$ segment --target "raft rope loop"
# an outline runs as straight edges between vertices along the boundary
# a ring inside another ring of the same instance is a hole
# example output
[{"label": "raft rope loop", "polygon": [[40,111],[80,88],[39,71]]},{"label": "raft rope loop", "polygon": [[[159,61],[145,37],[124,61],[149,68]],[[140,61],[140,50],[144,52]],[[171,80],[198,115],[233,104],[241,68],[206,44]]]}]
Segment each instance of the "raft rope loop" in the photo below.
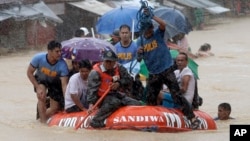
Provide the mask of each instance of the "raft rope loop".
[{"label": "raft rope loop", "polygon": [[[145,31],[152,25],[152,20],[150,19],[152,19],[154,15],[153,12],[153,8],[149,6],[148,5],[147,1],[145,1],[141,0],[140,3],[141,3],[141,7],[137,13],[137,19],[138,23],[137,25],[137,29],[139,29],[139,34],[141,38],[141,45],[143,48],[143,38],[142,38]],[[139,53],[141,54],[138,54],[137,59],[140,62],[141,61],[143,57],[143,53]],[[148,10],[147,13],[144,13],[144,9],[147,9]]]}]

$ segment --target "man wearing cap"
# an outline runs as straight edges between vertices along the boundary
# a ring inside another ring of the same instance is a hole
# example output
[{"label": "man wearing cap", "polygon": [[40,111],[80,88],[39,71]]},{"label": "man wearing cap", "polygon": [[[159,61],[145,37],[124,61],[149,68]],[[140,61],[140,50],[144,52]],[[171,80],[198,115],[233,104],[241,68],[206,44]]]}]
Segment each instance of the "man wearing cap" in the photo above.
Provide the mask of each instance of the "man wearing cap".
[{"label": "man wearing cap", "polygon": [[110,34],[111,39],[108,41],[113,45],[114,45],[120,41],[119,30],[120,29],[116,29],[116,31],[115,29],[111,35]]},{"label": "man wearing cap", "polygon": [[138,101],[127,96],[127,91],[125,91],[126,89],[130,84],[132,78],[131,77],[128,73],[126,69],[120,64],[116,62],[118,58],[117,59],[117,55],[112,51],[111,50],[107,51],[104,51],[103,56],[103,62],[98,63],[93,66],[93,69],[90,73],[88,78],[87,95],[87,101],[89,104],[89,109],[90,109],[105,92],[109,87],[111,89],[110,90],[99,106],[99,110],[93,118],[90,124],[93,128],[98,128],[105,127],[105,122],[104,124],[105,119],[111,115],[114,111],[123,106],[130,105],[140,105],[142,104]]}]

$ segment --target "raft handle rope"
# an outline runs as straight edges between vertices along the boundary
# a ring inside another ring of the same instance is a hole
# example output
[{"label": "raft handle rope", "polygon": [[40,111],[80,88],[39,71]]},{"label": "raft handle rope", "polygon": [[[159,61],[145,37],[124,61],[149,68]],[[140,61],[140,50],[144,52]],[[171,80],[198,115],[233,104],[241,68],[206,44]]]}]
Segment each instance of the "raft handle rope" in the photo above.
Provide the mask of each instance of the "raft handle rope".
[{"label": "raft handle rope", "polygon": [[[141,47],[143,47],[143,38],[142,38],[145,31],[152,25],[152,20],[150,19],[152,19],[154,15],[153,12],[153,8],[149,6],[148,5],[147,1],[145,1],[141,0],[140,3],[141,3],[141,7],[137,13],[137,18],[138,22],[137,27],[139,29],[139,33],[141,41]],[[137,56],[137,61],[140,62],[143,58],[144,52],[142,53],[138,53]],[[144,13],[144,9],[147,9],[148,10],[147,13]]]}]

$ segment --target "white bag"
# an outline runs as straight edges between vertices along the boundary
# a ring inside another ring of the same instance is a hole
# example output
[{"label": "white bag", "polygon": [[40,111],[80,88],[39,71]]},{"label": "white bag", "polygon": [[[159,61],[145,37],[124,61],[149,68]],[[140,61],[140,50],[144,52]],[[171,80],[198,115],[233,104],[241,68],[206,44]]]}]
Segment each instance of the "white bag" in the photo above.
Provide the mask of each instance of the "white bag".
[{"label": "white bag", "polygon": [[131,61],[125,64],[122,65],[127,69],[127,70],[130,75],[131,75],[134,79],[136,75],[139,74],[140,70],[140,62],[139,62],[136,60],[132,61]]}]

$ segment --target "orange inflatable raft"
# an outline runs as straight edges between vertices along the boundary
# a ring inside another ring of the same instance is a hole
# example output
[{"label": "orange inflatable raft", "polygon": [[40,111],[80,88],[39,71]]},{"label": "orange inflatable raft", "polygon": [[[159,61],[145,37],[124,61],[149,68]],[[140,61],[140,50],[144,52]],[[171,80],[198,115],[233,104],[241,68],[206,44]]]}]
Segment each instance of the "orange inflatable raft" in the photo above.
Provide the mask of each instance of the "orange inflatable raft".
[{"label": "orange inflatable raft", "polygon": [[[190,121],[186,119],[182,112],[180,110],[171,108],[167,108],[160,106],[126,106],[119,109],[106,119],[106,127],[100,129],[117,129],[115,130],[127,129],[144,131],[165,132],[174,132],[191,131],[190,125]],[[81,112],[71,113],[66,113],[62,112],[55,115],[50,118],[47,122],[49,126],[70,127],[75,128],[78,124],[82,123],[79,128],[93,129],[89,124],[90,120],[91,120],[95,113],[88,115],[86,111]],[[212,117],[206,113],[199,110],[194,111],[196,116],[197,116],[201,123],[197,130],[216,130],[217,128],[216,124]]]}]

